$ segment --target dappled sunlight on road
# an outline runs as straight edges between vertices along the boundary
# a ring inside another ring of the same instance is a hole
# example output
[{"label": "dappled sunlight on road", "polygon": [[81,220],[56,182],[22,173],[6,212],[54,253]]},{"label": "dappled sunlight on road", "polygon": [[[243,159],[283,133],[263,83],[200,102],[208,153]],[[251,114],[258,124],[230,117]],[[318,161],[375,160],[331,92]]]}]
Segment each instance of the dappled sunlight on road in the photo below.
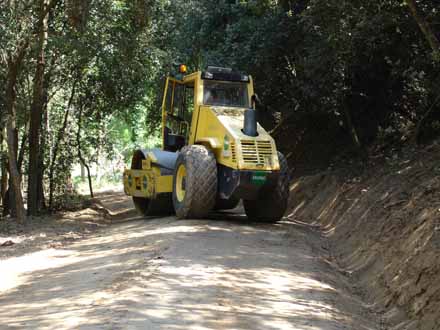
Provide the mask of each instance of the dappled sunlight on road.
[{"label": "dappled sunlight on road", "polygon": [[[310,299],[314,293],[318,299],[318,292],[327,290],[332,288],[317,281],[291,272],[268,268],[251,270],[240,268],[231,271],[226,268],[218,267],[206,267],[200,263],[187,267],[179,267],[167,266],[161,267],[161,276],[158,280],[149,283],[150,293],[158,297],[157,305],[151,306],[146,314],[152,319],[163,316],[164,310],[168,310],[167,317],[175,315],[173,308],[178,306],[184,314],[197,312],[200,317],[197,323],[204,322],[220,325],[223,321],[215,319],[214,315],[220,313],[228,315],[229,320],[234,317],[238,323],[243,322],[243,329],[259,328],[261,320],[284,324],[280,329],[295,329],[294,322],[287,322],[288,319],[302,318],[306,315],[316,322],[320,320],[329,320],[329,313],[333,309],[331,305]],[[274,324],[261,327],[271,329]],[[174,290],[172,286],[177,286],[180,290]],[[253,321],[258,323],[252,326]]]},{"label": "dappled sunlight on road", "polygon": [[334,286],[333,280],[325,281],[327,267],[322,265],[305,239],[309,234],[291,224],[275,225],[258,225],[217,220],[180,221],[170,218],[146,220],[115,225],[91,238],[74,243],[64,250],[48,250],[0,262],[0,274],[2,293],[0,297],[0,324],[8,325],[7,329],[172,329],[179,330],[196,329],[333,330],[346,329],[356,324],[355,330],[372,329],[360,318],[352,315],[349,305],[358,303]]},{"label": "dappled sunlight on road", "polygon": [[68,263],[78,262],[79,258],[72,257],[72,251],[66,250],[61,250],[50,249],[46,250],[26,255],[26,256],[0,261],[0,294],[6,291],[14,288],[27,282],[26,279],[33,272],[50,268],[63,266],[65,262],[62,258],[69,256]]}]

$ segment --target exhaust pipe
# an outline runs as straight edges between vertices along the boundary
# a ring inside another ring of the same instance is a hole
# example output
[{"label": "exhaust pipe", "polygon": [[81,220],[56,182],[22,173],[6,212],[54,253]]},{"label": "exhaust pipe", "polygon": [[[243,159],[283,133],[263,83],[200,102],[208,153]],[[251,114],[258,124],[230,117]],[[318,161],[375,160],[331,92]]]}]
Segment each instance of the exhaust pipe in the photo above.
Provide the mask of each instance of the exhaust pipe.
[{"label": "exhaust pipe", "polygon": [[249,136],[254,137],[258,136],[257,127],[257,122],[256,111],[253,109],[249,109],[244,111],[244,123],[243,132],[244,134]]},{"label": "exhaust pipe", "polygon": [[257,127],[256,105],[257,102],[259,102],[258,96],[255,93],[251,98],[251,108],[247,110],[245,110],[244,117],[244,124],[243,133],[249,136],[254,137],[258,136]]}]

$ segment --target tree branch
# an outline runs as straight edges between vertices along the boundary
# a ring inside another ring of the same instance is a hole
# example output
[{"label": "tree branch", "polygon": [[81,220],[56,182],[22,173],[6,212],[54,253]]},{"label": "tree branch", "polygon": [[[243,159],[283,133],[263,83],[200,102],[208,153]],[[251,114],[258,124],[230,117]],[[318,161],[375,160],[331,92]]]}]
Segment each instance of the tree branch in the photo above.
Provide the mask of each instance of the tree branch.
[{"label": "tree branch", "polygon": [[420,15],[417,9],[416,3],[415,0],[405,0],[413,17],[419,26],[420,30],[421,30],[433,51],[437,56],[440,52],[440,42],[426,20]]}]

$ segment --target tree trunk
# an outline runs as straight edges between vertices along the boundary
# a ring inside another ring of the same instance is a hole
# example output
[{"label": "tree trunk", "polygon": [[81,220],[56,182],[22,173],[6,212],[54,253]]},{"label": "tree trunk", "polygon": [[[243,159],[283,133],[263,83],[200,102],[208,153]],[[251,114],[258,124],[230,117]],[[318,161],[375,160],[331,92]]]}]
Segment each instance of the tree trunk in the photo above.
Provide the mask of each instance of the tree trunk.
[{"label": "tree trunk", "polygon": [[47,144],[46,146],[47,141],[48,131],[47,123],[48,115],[48,90],[49,89],[45,88],[44,97],[44,103],[45,105],[43,109],[44,125],[44,131],[43,128],[40,138],[40,153],[38,161],[39,161],[38,174],[37,183],[38,181],[38,192],[37,197],[38,195],[37,203],[39,210],[46,209],[45,199],[44,192],[44,184],[43,186],[44,178],[45,165],[44,161],[45,157],[45,152],[47,149]]},{"label": "tree trunk", "polygon": [[58,152],[60,144],[62,141],[68,124],[68,120],[76,89],[76,80],[72,87],[71,95],[70,96],[64,116],[63,124],[58,132],[54,147],[51,161],[49,171],[49,209],[52,209],[53,200],[54,186],[54,175]]},{"label": "tree trunk", "polygon": [[15,115],[9,115],[7,123],[7,134],[8,150],[10,181],[10,191],[13,195],[15,212],[15,216],[20,223],[24,223],[25,219],[25,213],[23,201],[21,191],[21,187],[20,174],[18,170],[17,163],[16,147],[17,143],[16,134],[15,121],[16,123]]},{"label": "tree trunk", "polygon": [[[50,86],[53,72],[56,65],[57,56],[52,56],[52,60],[49,65],[49,69],[46,75],[44,80],[43,101],[43,112],[44,124],[42,128],[42,132],[40,138],[40,150],[38,180],[39,185],[38,188],[38,199],[37,203],[41,209],[47,209],[45,201],[45,192],[43,183],[44,181],[44,173],[46,169],[50,164],[52,157],[53,152],[51,147],[52,143],[50,140],[51,134],[50,128],[48,107],[49,107],[50,100],[53,96],[49,95]],[[48,157],[49,161],[46,167],[45,161],[46,157],[46,152],[48,152]]]},{"label": "tree trunk", "polygon": [[353,123],[350,111],[347,105],[343,104],[343,109],[346,121],[347,126],[351,137],[354,144],[358,150],[361,149],[362,146],[356,129]]},{"label": "tree trunk", "polygon": [[439,55],[440,51],[440,42],[433,31],[428,23],[418,12],[415,0],[405,0],[409,8],[411,14],[417,23],[420,29],[424,35],[429,44],[433,51],[436,55]]},{"label": "tree trunk", "polygon": [[80,165],[81,179],[82,182],[85,181],[85,168],[83,164],[81,163]]},{"label": "tree trunk", "polygon": [[[10,214],[13,218],[17,217],[17,212],[15,200],[16,196],[15,195],[15,190],[10,188],[13,187],[12,175],[9,175],[9,180],[8,185],[9,187],[7,191],[7,202],[8,200],[7,214]],[[17,158],[18,152],[18,143],[19,139],[18,130],[17,128],[14,129],[13,138],[14,142],[13,149],[15,157]],[[18,165],[18,161],[16,161],[17,165],[17,169],[19,176],[20,187],[20,191],[22,191],[22,177],[19,166]]]},{"label": "tree trunk", "polygon": [[46,10],[48,6],[48,0],[40,0],[40,8],[39,27],[40,27],[38,39],[37,52],[37,66],[34,79],[33,100],[31,110],[29,137],[29,153],[28,208],[28,215],[38,215],[41,209],[40,201],[43,199],[40,195],[42,186],[41,163],[41,152],[40,137],[45,95],[44,90],[45,60],[45,53],[48,35],[48,25],[49,11]]},{"label": "tree trunk", "polygon": [[14,201],[13,205],[15,209],[15,215],[18,222],[23,223],[25,222],[25,212],[21,189],[20,174],[17,165],[17,156],[16,149],[18,141],[17,141],[16,118],[16,110],[15,106],[16,102],[16,87],[20,66],[23,60],[28,44],[28,40],[26,40],[18,45],[16,54],[8,56],[8,72],[5,97],[5,103],[7,115],[6,125],[8,152],[8,163],[10,178],[10,185],[9,190],[13,197]]},{"label": "tree trunk", "polygon": [[8,178],[7,167],[7,163],[3,158],[0,167],[1,165],[1,170],[0,189],[0,196],[1,204],[4,210],[6,204],[8,203],[6,194],[8,186]]},{"label": "tree trunk", "polygon": [[[96,181],[99,186],[101,184],[101,180],[104,174],[103,169],[103,162],[101,158],[102,158],[102,149],[103,141],[105,134],[105,128],[102,124],[101,128],[98,133],[98,144],[96,150]],[[101,124],[101,116],[99,113],[98,119]]]},{"label": "tree trunk", "polygon": [[[21,140],[20,147],[18,154],[17,165],[19,171],[22,175],[22,167],[24,159],[25,152],[27,140],[27,134],[24,132]],[[26,124],[26,129],[28,126],[28,124]]]},{"label": "tree trunk", "polygon": [[3,206],[4,207],[7,202],[6,199],[6,193],[8,185],[8,173],[7,166],[8,168],[7,161],[7,157],[5,153],[4,146],[5,134],[5,130],[1,128],[0,135],[0,169],[1,173],[0,182],[0,202]]},{"label": "tree trunk", "polygon": [[83,108],[81,104],[78,120],[77,142],[78,154],[79,159],[81,163],[86,169],[87,171],[88,181],[90,193],[91,198],[94,198],[92,181],[91,177],[90,168],[86,162],[82,155],[81,146],[81,137],[80,139],[81,134],[82,114]]}]

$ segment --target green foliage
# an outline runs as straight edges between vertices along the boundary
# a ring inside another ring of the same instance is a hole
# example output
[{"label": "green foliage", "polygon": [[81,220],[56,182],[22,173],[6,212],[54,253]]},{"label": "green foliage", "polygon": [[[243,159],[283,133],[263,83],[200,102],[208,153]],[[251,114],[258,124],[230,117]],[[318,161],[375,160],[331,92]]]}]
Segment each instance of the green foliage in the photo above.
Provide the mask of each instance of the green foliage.
[{"label": "green foliage", "polygon": [[[364,144],[373,142],[379,129],[391,126],[396,129],[395,139],[407,136],[426,110],[438,90],[438,86],[433,85],[438,75],[438,69],[424,38],[405,5],[394,1],[287,1],[219,1],[201,0],[194,2],[173,1],[166,10],[171,13],[168,31],[161,34],[162,42],[174,46],[169,50],[178,61],[189,63],[191,68],[198,69],[210,64],[231,67],[249,72],[254,76],[258,93],[263,102],[261,117],[267,126],[273,125],[280,112],[283,116],[301,118],[320,112],[335,123],[341,122],[348,133],[347,115],[349,115]],[[426,1],[420,6],[430,23],[439,20],[438,6],[433,2]]]},{"label": "green foliage", "polygon": [[[325,129],[330,144],[343,134],[345,138],[341,149],[350,143],[350,132],[354,129],[364,146],[376,141],[406,141],[423,117],[427,139],[438,133],[440,118],[437,110],[439,106],[439,56],[430,49],[417,24],[403,2],[396,1],[238,0],[172,0],[53,0],[50,12],[47,45],[45,49],[45,117],[42,129],[42,152],[46,187],[51,180],[55,194],[63,197],[73,164],[78,163],[78,147],[89,165],[101,164],[106,158],[115,159],[128,164],[133,148],[160,146],[161,106],[164,78],[181,63],[186,63],[190,70],[202,70],[208,65],[227,66],[253,74],[261,103],[259,107],[260,120],[268,129],[283,120],[302,125],[289,133],[288,140],[305,141],[307,136],[318,135]],[[33,92],[33,79],[37,62],[36,33],[39,27],[39,1],[0,2],[0,131],[4,125],[8,60],[20,46],[28,42],[17,85],[17,124],[20,140],[26,137]],[[435,1],[417,2],[420,13],[439,36],[439,7]],[[22,152],[27,163],[27,150],[26,146]],[[49,178],[50,168],[54,169],[53,178]],[[80,121],[79,144],[77,137]],[[431,108],[426,120],[425,112]]]},{"label": "green foliage", "polygon": [[[57,196],[64,196],[66,187],[73,165],[78,162],[79,147],[87,163],[91,165],[101,162],[107,158],[127,159],[132,148],[141,146],[146,136],[154,136],[157,123],[146,123],[146,117],[155,101],[156,81],[153,77],[158,74],[157,59],[151,41],[151,21],[154,2],[149,0],[126,1],[106,0],[51,0],[47,46],[45,50],[45,117],[42,129],[42,153],[45,184],[52,189],[57,203]],[[29,41],[17,87],[17,124],[20,140],[26,137],[33,92],[33,77],[36,67],[36,41],[33,37],[39,26],[40,1],[18,1],[9,6],[9,2],[0,2],[0,111],[3,117],[7,71],[7,60],[25,40]],[[24,156],[27,163],[27,146],[25,142]],[[77,140],[78,126],[80,120],[79,145]],[[22,173],[27,176],[25,169]]]}]

